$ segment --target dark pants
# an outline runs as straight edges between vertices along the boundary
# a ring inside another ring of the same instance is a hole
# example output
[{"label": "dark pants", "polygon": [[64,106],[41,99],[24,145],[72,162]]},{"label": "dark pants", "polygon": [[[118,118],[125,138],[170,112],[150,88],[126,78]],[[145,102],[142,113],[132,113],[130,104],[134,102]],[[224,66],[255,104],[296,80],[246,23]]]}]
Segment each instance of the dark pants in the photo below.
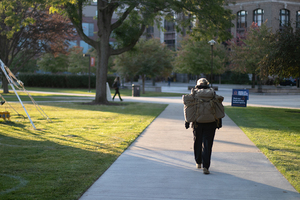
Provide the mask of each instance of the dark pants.
[{"label": "dark pants", "polygon": [[112,99],[114,100],[115,96],[118,94],[120,100],[122,100],[121,96],[120,95],[119,88],[116,88],[115,91],[115,93]]},{"label": "dark pants", "polygon": [[216,126],[216,122],[211,122],[213,123],[195,123],[193,132],[194,134],[194,152],[195,160],[197,164],[203,164],[203,167],[209,169],[212,151],[213,142],[215,134]]}]

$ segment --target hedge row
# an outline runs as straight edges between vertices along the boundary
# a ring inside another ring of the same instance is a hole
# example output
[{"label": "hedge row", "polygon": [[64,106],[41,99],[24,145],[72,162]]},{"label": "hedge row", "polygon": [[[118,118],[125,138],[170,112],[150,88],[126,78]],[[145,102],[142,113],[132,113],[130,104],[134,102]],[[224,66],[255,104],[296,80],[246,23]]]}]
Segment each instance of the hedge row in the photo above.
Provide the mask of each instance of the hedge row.
[{"label": "hedge row", "polygon": [[[19,74],[18,75],[18,79],[22,81],[23,82],[25,87],[41,87],[60,88],[88,88],[89,79],[89,75],[63,75],[43,74],[21,73]],[[91,74],[90,79],[90,87],[95,89],[96,85],[96,76]],[[107,80],[107,81],[111,87],[115,77],[109,76],[108,75]]]}]

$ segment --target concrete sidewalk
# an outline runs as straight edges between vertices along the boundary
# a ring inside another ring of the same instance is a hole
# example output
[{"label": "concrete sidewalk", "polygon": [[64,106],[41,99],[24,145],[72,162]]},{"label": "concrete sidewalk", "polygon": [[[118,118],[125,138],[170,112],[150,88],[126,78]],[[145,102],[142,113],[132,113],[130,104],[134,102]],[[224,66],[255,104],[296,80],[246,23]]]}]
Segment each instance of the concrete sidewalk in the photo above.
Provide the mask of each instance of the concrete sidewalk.
[{"label": "concrete sidewalk", "polygon": [[204,175],[201,169],[197,169],[195,163],[193,155],[193,138],[192,129],[185,130],[184,126],[183,105],[180,99],[171,99],[168,106],[151,124],[141,135],[113,164],[83,195],[80,199],[85,200],[181,200],[200,200],[204,199],[241,200],[300,200],[300,195],[259,150],[233,122],[227,115],[223,120],[223,128],[217,130],[213,150],[212,161],[210,169],[211,175]]}]

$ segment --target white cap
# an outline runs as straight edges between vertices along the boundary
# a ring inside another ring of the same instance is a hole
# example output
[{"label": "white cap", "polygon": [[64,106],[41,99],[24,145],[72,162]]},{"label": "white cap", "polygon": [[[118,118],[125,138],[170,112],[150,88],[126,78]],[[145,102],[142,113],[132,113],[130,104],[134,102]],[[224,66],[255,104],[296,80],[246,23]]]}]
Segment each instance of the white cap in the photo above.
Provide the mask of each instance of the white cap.
[{"label": "white cap", "polygon": [[199,80],[198,78],[197,85],[200,85],[205,86],[209,85],[209,83],[207,79],[205,78],[200,78]]}]

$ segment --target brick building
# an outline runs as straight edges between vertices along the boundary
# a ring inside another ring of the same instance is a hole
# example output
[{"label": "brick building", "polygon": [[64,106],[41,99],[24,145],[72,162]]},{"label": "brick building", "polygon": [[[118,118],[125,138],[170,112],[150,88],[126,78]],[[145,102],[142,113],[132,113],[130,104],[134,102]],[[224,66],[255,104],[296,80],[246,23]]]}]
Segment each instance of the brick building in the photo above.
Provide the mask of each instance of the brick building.
[{"label": "brick building", "polygon": [[275,31],[290,23],[293,28],[300,28],[300,0],[236,0],[230,2],[236,2],[229,4],[228,8],[232,10],[232,13],[236,15],[236,19],[232,22],[235,26],[231,28],[231,32],[235,37],[237,33],[243,34],[245,28],[250,27],[253,21],[259,25],[267,20],[267,26],[272,28],[273,31]]}]

